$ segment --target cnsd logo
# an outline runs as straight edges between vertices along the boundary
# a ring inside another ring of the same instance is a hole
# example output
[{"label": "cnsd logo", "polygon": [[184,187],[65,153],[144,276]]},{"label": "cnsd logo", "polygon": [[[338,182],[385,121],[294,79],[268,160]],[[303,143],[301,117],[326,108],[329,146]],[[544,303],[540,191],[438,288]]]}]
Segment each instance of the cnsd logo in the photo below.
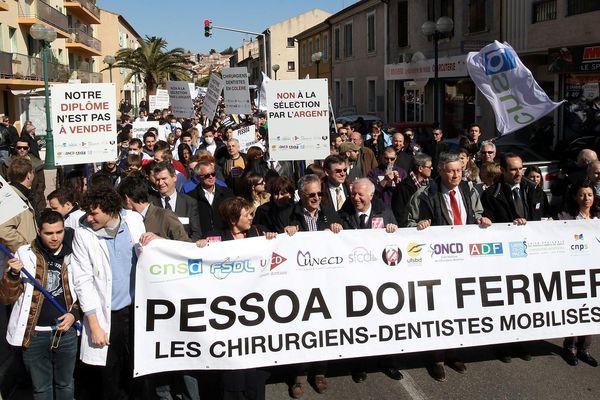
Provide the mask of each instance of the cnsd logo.
[{"label": "cnsd logo", "polygon": [[358,247],[353,249],[352,253],[349,254],[348,257],[350,263],[366,263],[375,262],[379,259],[369,250],[363,247]]},{"label": "cnsd logo", "polygon": [[384,248],[382,254],[382,258],[385,263],[390,266],[394,266],[399,264],[402,259],[402,252],[397,246],[393,245],[389,245]]},{"label": "cnsd logo", "polygon": [[149,271],[151,275],[158,276],[162,275],[165,276],[181,276],[181,277],[198,275],[202,274],[203,270],[203,266],[202,259],[188,259],[187,263],[171,264],[154,264],[149,267]]},{"label": "cnsd logo", "polygon": [[423,263],[422,262],[422,254],[423,248],[425,244],[423,243],[420,244],[412,242],[407,245],[406,250],[408,256],[407,261],[408,265],[412,264],[414,265]]},{"label": "cnsd logo", "polygon": [[228,258],[222,262],[218,262],[211,264],[210,271],[217,279],[223,279],[227,278],[230,274],[235,273],[253,272],[256,270],[250,266],[250,263],[248,259],[242,260],[231,260]]}]

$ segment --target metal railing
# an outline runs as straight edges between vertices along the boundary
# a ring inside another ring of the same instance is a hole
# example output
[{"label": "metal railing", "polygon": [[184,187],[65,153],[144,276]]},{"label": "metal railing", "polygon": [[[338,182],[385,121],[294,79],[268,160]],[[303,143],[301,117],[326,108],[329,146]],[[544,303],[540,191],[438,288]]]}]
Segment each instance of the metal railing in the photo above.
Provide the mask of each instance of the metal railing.
[{"label": "metal railing", "polygon": [[73,69],[71,69],[71,77],[75,78],[73,72],[77,73],[76,74],[76,79],[82,80],[81,81],[81,83],[102,83],[102,74],[97,72],[91,72],[83,70]]},{"label": "metal railing", "polygon": [[600,10],[600,1],[596,0],[567,0],[567,16],[590,12]]},{"label": "metal railing", "polygon": [[30,4],[25,1],[19,1],[19,18],[36,18],[54,27],[63,31],[68,31],[68,20],[67,16],[41,0],[32,0],[34,1]]},{"label": "metal railing", "polygon": [[95,17],[100,18],[100,11],[98,7],[92,2],[88,0],[69,0],[67,1],[78,3],[85,9],[92,13]]},{"label": "metal railing", "polygon": [[532,23],[545,22],[543,21],[555,20],[557,17],[557,0],[545,0],[543,1],[537,1],[532,4]]},{"label": "metal railing", "polygon": [[[0,52],[0,79],[10,79],[33,80],[44,81],[43,68],[42,58],[29,56],[23,54]],[[69,69],[67,65],[57,63],[49,62],[48,67],[48,73],[49,81],[56,82],[67,82],[69,78]]]},{"label": "metal railing", "polygon": [[73,42],[81,43],[98,51],[101,51],[101,42],[97,39],[84,32],[81,28],[69,28],[70,37],[66,39],[66,43],[75,43]]}]

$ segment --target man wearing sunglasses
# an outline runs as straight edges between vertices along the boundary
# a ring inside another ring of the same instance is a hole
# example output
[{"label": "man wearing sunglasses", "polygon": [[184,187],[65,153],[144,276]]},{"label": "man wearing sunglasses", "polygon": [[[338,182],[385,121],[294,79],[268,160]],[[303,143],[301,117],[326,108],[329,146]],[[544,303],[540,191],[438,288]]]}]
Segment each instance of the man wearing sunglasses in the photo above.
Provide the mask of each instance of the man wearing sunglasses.
[{"label": "man wearing sunglasses", "polygon": [[485,162],[493,162],[496,156],[496,147],[494,143],[490,141],[484,141],[481,143],[481,147],[479,152],[481,165]]},{"label": "man wearing sunglasses", "polygon": [[347,166],[346,161],[341,155],[329,155],[324,161],[324,170],[326,175],[321,186],[321,192],[323,193],[322,204],[337,211],[341,209],[344,203],[349,196],[350,191],[349,186],[346,181],[347,175]]},{"label": "man wearing sunglasses", "polygon": [[233,197],[233,192],[228,188],[216,185],[216,181],[215,164],[209,161],[200,161],[196,166],[194,171],[196,178],[200,183],[194,190],[187,194],[197,200],[201,232],[205,233],[223,228],[221,219],[218,212],[218,207],[226,198]]}]

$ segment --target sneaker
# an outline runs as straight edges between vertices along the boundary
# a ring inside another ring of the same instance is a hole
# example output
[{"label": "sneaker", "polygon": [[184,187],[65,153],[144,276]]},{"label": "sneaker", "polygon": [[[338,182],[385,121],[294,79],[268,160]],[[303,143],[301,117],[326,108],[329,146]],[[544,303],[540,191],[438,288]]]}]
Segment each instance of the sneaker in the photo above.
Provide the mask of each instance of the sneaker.
[{"label": "sneaker", "polygon": [[592,357],[588,351],[578,351],[577,356],[580,360],[589,365],[593,367],[597,367],[598,366],[598,362],[593,356]]}]

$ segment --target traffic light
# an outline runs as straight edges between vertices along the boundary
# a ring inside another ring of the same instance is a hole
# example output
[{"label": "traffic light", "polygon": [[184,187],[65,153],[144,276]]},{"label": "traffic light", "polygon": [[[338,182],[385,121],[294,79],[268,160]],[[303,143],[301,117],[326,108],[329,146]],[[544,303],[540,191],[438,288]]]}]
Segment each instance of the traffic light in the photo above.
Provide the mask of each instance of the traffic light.
[{"label": "traffic light", "polygon": [[211,37],[212,35],[212,22],[208,19],[204,21],[204,33],[205,37]]}]

